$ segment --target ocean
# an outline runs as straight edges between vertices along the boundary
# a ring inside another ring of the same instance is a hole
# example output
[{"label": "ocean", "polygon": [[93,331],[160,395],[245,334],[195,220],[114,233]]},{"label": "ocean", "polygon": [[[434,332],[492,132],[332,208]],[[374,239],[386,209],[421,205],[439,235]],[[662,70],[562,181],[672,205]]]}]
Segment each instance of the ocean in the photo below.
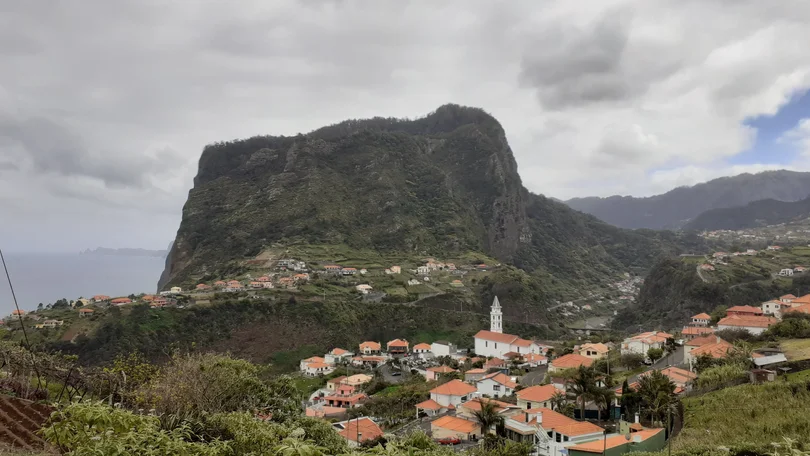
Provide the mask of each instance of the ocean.
[{"label": "ocean", "polygon": [[[34,310],[39,303],[48,304],[62,298],[73,299],[101,294],[112,296],[123,296],[145,292],[155,292],[158,280],[165,264],[165,259],[157,257],[119,256],[38,253],[28,254],[3,252],[20,307],[24,310]],[[0,317],[9,315],[15,307],[5,274],[0,281]]]}]

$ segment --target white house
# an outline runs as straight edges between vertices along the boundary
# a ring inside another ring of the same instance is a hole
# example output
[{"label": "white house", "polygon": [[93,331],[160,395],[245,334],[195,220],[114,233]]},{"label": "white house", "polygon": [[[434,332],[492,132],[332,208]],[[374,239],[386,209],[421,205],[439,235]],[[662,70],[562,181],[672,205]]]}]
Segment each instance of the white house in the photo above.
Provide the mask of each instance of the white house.
[{"label": "white house", "polygon": [[335,348],[325,355],[324,359],[326,364],[330,364],[332,365],[350,361],[354,354],[346,350],[339,348]]},{"label": "white house", "polygon": [[751,316],[729,315],[719,321],[717,326],[718,330],[733,329],[744,329],[754,335],[759,335],[766,331],[770,325],[777,323],[777,319],[772,317],[764,316]]},{"label": "white house", "polygon": [[455,345],[449,342],[443,341],[437,341],[433,343],[432,342],[430,351],[437,357],[442,356],[451,356],[456,355],[457,350]]},{"label": "white house", "polygon": [[692,325],[697,326],[708,326],[709,323],[711,319],[710,315],[706,313],[699,313],[699,314],[692,316]]},{"label": "white house", "polygon": [[360,284],[355,287],[357,291],[363,294],[367,294],[373,289],[371,285],[365,284]]},{"label": "white house", "polygon": [[301,361],[299,366],[302,373],[307,376],[328,375],[334,371],[334,367],[326,363],[324,358],[318,357],[312,357]]},{"label": "white house", "polygon": [[489,331],[485,330],[481,330],[474,336],[475,346],[475,353],[480,356],[495,357],[504,357],[505,354],[512,352],[520,354],[534,353],[539,354],[541,351],[540,346],[535,342],[523,339],[517,336],[503,333],[503,324],[501,308],[497,296],[496,296],[491,307],[491,326]]},{"label": "white house", "polygon": [[430,269],[428,266],[422,265],[424,266],[418,266],[416,270],[417,275],[424,276],[424,275],[428,275],[430,273]]},{"label": "white house", "polygon": [[601,439],[604,435],[604,430],[600,427],[589,422],[575,420],[559,413],[555,412],[548,408],[532,408],[505,419],[505,427],[506,437],[510,440],[533,443],[536,454],[544,456],[560,456],[568,453],[565,448]]},{"label": "white house", "polygon": [[761,307],[763,314],[767,315],[771,315],[777,318],[781,318],[783,310],[791,307],[790,302],[785,302],[781,300],[770,300],[762,303]]},{"label": "white house", "polygon": [[423,354],[430,353],[431,351],[431,345],[426,343],[420,343],[413,346],[412,351],[415,354]]},{"label": "white house", "polygon": [[511,396],[518,384],[510,377],[500,372],[496,372],[486,376],[480,380],[476,382],[477,392],[482,395],[486,395],[493,398],[498,398],[504,396]]},{"label": "white house", "polygon": [[779,273],[780,276],[791,276],[794,274],[794,270],[791,268],[783,268]]},{"label": "white house", "polygon": [[442,413],[455,408],[462,403],[467,401],[473,397],[477,391],[476,387],[457,379],[454,379],[435,388],[430,391],[430,399],[416,405],[417,413],[421,411],[431,415]]},{"label": "white house", "polygon": [[178,294],[182,292],[182,288],[180,287],[175,287],[177,286],[170,288],[170,293],[173,294]]},{"label": "white house", "polygon": [[621,346],[621,354],[635,353],[639,354],[646,355],[650,348],[665,348],[666,340],[673,337],[671,334],[659,331],[650,331],[634,336],[624,340]]}]

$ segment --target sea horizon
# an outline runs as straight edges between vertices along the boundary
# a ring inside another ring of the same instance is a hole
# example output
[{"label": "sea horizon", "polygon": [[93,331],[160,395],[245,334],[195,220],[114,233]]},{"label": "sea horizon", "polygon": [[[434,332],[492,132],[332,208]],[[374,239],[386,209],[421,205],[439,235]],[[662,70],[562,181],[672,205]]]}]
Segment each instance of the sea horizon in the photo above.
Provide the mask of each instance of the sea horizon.
[{"label": "sea horizon", "polygon": [[[70,300],[101,294],[112,296],[126,296],[132,294],[156,292],[157,283],[165,264],[165,258],[141,256],[91,255],[74,252],[21,252],[3,251],[20,308],[27,311],[35,310],[40,302],[46,305],[63,298]],[[4,273],[0,285],[0,315],[9,315],[14,308],[14,301]]]}]

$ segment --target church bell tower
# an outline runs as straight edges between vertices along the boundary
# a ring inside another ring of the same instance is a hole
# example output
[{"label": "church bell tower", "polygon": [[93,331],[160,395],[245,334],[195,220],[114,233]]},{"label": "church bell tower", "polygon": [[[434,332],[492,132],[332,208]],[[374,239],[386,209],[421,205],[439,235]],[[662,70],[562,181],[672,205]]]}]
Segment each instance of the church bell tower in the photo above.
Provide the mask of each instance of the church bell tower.
[{"label": "church bell tower", "polygon": [[493,301],[490,314],[491,320],[490,331],[497,333],[503,333],[502,322],[502,313],[500,304],[496,295]]}]

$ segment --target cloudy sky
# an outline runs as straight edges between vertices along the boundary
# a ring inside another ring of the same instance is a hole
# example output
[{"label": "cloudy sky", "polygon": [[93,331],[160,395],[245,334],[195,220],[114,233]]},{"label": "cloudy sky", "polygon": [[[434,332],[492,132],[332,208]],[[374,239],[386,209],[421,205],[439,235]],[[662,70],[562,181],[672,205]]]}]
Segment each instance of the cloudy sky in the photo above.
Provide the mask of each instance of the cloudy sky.
[{"label": "cloudy sky", "polygon": [[506,130],[525,184],[532,191],[558,197],[619,194],[648,195],[719,176],[777,168],[810,168],[810,26],[810,1],[709,0],[459,1],[239,0],[233,2],[124,0],[5,1],[0,13],[0,239],[8,250],[75,250],[94,246],[162,248],[173,238],[202,147],[207,143],[259,134],[296,134],[345,119],[373,116],[419,117],[448,102],[482,107],[498,118]]}]

